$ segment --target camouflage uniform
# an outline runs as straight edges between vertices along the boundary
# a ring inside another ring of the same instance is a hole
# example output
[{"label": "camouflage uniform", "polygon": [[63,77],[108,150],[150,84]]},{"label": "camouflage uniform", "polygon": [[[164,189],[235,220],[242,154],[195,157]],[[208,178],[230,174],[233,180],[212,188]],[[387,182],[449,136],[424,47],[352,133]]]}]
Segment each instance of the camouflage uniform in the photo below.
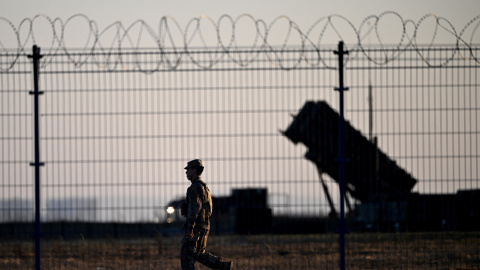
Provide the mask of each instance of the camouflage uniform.
[{"label": "camouflage uniform", "polygon": [[[183,228],[184,230],[188,231],[193,229],[193,238],[185,234],[182,240],[181,255],[181,266],[183,270],[191,270],[195,269],[194,263],[197,261],[213,269],[231,269],[231,262],[223,262],[221,258],[205,251],[210,227],[210,222],[209,218],[211,214],[212,206],[212,201],[209,189],[203,181],[199,178],[192,180],[192,185],[188,188],[186,196],[186,221]],[[191,160],[185,169],[197,166],[203,167],[201,160]]]}]

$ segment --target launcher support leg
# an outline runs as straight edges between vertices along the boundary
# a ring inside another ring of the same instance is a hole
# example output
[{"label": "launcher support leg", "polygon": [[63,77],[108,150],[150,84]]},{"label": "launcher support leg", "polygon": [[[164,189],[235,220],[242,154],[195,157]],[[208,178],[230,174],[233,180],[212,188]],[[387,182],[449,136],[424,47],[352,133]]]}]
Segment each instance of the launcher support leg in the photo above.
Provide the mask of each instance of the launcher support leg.
[{"label": "launcher support leg", "polygon": [[330,208],[329,217],[336,217],[338,216],[336,211],[334,207],[334,205],[326,184],[323,178],[323,174],[321,168],[318,166],[316,166],[318,171],[321,184],[323,188],[324,193],[328,201]]}]

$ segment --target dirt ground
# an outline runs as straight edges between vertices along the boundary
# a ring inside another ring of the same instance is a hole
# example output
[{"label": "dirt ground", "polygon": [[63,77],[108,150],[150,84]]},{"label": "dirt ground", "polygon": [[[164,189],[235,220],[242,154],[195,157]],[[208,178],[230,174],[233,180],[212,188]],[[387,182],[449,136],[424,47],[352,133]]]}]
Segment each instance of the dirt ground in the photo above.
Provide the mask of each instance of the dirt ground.
[{"label": "dirt ground", "polygon": [[[480,269],[480,233],[410,233],[388,234],[368,233],[366,234],[347,234],[346,239],[346,269]],[[119,240],[115,239],[66,241],[60,240],[43,240],[41,248],[42,259],[41,261],[42,269],[93,269],[97,270],[110,269],[180,269],[179,253],[181,236],[169,237],[158,236],[154,239],[139,239]],[[210,236],[207,251],[235,261],[235,269],[339,269],[338,234],[317,234],[315,235],[298,235]],[[0,242],[0,269],[33,269],[35,259],[33,242],[9,242]],[[197,269],[208,269],[198,263]]]}]

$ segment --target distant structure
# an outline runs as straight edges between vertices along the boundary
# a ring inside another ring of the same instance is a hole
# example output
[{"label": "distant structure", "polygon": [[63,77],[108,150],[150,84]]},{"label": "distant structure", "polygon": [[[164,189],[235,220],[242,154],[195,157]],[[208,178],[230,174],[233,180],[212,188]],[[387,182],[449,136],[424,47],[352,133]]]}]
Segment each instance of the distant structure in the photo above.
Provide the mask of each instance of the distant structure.
[{"label": "distant structure", "polygon": [[30,222],[34,220],[34,213],[33,204],[31,200],[13,198],[13,199],[0,200],[0,223],[11,222]]},{"label": "distant structure", "polygon": [[50,222],[55,221],[71,221],[76,222],[80,221],[93,222],[97,221],[97,202],[95,198],[66,198],[62,199],[51,199],[47,201],[46,217],[46,221]]}]

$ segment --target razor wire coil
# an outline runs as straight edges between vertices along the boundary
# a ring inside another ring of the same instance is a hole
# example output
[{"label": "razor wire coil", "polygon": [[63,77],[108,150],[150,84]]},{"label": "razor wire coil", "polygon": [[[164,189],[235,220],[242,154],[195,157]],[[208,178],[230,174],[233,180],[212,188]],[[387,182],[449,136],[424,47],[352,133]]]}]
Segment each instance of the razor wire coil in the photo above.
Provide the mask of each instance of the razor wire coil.
[{"label": "razor wire coil", "polygon": [[[345,17],[338,15],[330,15],[319,19],[312,24],[306,32],[287,16],[279,16],[269,24],[248,14],[243,14],[235,18],[225,14],[216,21],[206,15],[191,19],[183,29],[176,19],[170,16],[161,16],[157,31],[143,20],[138,20],[127,26],[118,21],[100,30],[96,22],[83,14],[77,14],[70,17],[65,21],[59,18],[53,19],[45,15],[38,15],[22,20],[17,28],[8,18],[0,17],[0,24],[12,31],[15,38],[16,48],[8,48],[2,41],[7,35],[0,36],[0,70],[11,70],[21,56],[29,53],[28,43],[36,44],[40,35],[35,28],[43,19],[51,28],[51,39],[43,50],[42,66],[48,65],[55,54],[65,54],[74,66],[80,67],[90,59],[100,68],[108,70],[125,69],[123,56],[126,51],[133,52],[133,69],[143,72],[152,72],[177,69],[182,62],[188,60],[201,69],[211,69],[226,57],[241,67],[246,67],[260,56],[264,56],[272,65],[282,69],[294,69],[304,62],[310,66],[322,66],[326,68],[336,68],[328,63],[322,51],[327,45],[327,32],[339,40],[349,37],[351,42],[345,42],[347,49],[359,53],[375,65],[385,65],[396,59],[406,50],[414,50],[427,66],[441,67],[447,65],[457,56],[465,60],[480,64],[477,51],[472,49],[477,45],[474,40],[480,26],[480,15],[473,18],[459,31],[446,19],[432,14],[425,15],[416,22],[403,19],[397,12],[387,11],[377,15],[368,16],[357,27]],[[435,45],[440,31],[450,36],[453,40],[450,56],[438,63],[431,60],[426,52]],[[73,53],[71,45],[67,43],[66,35],[71,27],[80,20],[87,26],[88,32],[80,49],[81,53]],[[396,44],[387,46],[383,39],[379,29],[385,25],[386,17],[396,19],[401,30]],[[154,66],[149,68],[143,68],[139,56],[144,51],[143,42],[150,40],[159,56]],[[246,25],[245,21],[253,26],[253,38],[251,44],[240,46],[239,25]],[[419,44],[420,31],[433,18],[434,24],[430,31],[431,39],[425,44]],[[371,43],[371,37],[384,53],[381,59],[371,57],[368,52],[367,38]],[[278,43],[272,40],[274,28],[285,27],[281,32],[283,36]],[[292,47],[291,42],[296,42],[295,60],[290,54],[288,61],[285,56]],[[207,59],[196,59],[198,50],[208,51]],[[314,52],[315,57],[306,57],[307,52]],[[356,54],[351,54],[344,60],[348,62]],[[207,30],[214,33],[214,37],[207,36]],[[346,31],[352,32],[347,36]]]}]

